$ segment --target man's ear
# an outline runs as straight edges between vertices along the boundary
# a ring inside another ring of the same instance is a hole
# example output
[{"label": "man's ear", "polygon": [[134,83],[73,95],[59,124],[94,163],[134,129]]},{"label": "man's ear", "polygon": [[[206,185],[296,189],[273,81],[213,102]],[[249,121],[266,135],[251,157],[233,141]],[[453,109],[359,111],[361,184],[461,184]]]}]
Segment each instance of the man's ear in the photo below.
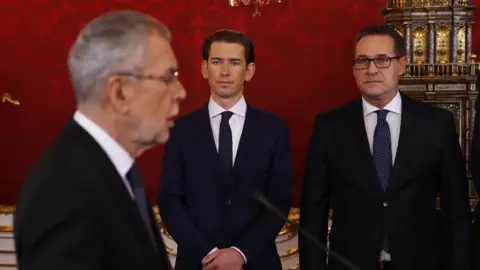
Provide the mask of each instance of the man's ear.
[{"label": "man's ear", "polygon": [[255,63],[249,63],[247,66],[247,71],[245,77],[245,81],[250,81],[252,79],[255,72]]},{"label": "man's ear", "polygon": [[406,72],[406,57],[404,56],[399,59],[400,69],[400,75],[404,75]]},{"label": "man's ear", "polygon": [[206,60],[202,60],[201,67],[201,72],[204,79],[208,79],[208,73],[207,62]]},{"label": "man's ear", "polygon": [[111,75],[107,80],[105,87],[105,94],[104,98],[107,103],[116,111],[120,113],[124,114],[128,112],[130,102],[133,95],[133,88],[129,85],[128,80],[121,76],[115,75]]}]

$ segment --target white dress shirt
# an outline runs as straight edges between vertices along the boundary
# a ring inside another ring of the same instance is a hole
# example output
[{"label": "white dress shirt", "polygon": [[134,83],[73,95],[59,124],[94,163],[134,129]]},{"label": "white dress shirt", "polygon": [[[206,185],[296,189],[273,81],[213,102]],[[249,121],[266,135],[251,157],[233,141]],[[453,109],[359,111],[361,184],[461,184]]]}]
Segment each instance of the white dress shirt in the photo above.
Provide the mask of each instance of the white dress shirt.
[{"label": "white dress shirt", "polygon": [[[243,96],[230,110],[233,114],[229,120],[229,124],[232,132],[232,165],[234,164],[237,152],[245,121],[247,106],[246,102]],[[219,143],[219,132],[221,120],[221,112],[227,111],[219,105],[211,98],[210,98],[208,106],[210,121],[216,147],[218,153]],[[245,264],[247,263],[247,259],[241,250],[236,247],[232,247],[240,253],[244,260]],[[216,247],[207,254],[210,254],[218,250],[218,248]]]},{"label": "white dress shirt", "polygon": [[[389,111],[386,117],[386,121],[388,122],[390,131],[391,140],[392,164],[394,164],[397,151],[398,144],[400,133],[401,120],[402,106],[402,102],[401,97],[398,91],[397,94],[383,109],[387,110]],[[366,100],[362,98],[363,111],[365,126],[367,135],[370,148],[373,156],[373,141],[374,133],[377,122],[377,115],[375,111],[380,109],[371,104],[369,104]],[[389,254],[382,250],[380,256],[380,261],[390,261],[391,259],[390,254]]]},{"label": "white dress shirt", "polygon": [[89,119],[85,115],[78,111],[76,111],[73,117],[76,122],[88,133],[89,133],[105,152],[115,167],[117,171],[122,179],[133,200],[134,198],[134,194],[130,185],[126,177],[126,175],[132,166],[134,161],[130,154],[109,135],[105,130]]},{"label": "white dress shirt", "polygon": [[[243,96],[230,110],[233,114],[229,120],[230,127],[232,132],[232,147],[233,145],[232,154],[232,164],[234,164],[238,147],[242,133],[245,121],[245,117],[247,108],[246,102]],[[209,100],[208,108],[210,119],[211,126],[217,151],[219,146],[219,132],[221,120],[221,113],[226,111],[211,98]]]}]

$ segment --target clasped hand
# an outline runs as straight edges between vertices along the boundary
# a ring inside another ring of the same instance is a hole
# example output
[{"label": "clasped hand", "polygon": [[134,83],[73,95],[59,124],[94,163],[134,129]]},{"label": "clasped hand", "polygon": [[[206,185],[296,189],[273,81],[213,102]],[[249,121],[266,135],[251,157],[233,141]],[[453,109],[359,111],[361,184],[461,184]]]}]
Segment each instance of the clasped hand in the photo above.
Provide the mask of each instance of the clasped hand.
[{"label": "clasped hand", "polygon": [[202,270],[241,270],[244,264],[244,260],[241,254],[236,250],[232,248],[224,248],[226,249],[221,249],[214,252],[205,257],[202,263],[203,267]]}]

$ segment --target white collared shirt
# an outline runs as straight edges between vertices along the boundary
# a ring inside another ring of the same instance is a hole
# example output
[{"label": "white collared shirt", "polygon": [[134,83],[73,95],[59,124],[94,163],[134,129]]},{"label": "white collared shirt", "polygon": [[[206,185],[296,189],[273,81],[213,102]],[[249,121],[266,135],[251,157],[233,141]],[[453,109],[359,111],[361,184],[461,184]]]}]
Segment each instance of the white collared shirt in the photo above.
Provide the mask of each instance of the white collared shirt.
[{"label": "white collared shirt", "polygon": [[76,122],[88,133],[89,133],[105,152],[115,167],[117,171],[121,177],[126,187],[133,200],[134,194],[130,185],[126,177],[126,175],[132,166],[134,162],[133,158],[130,155],[125,149],[108,134],[105,130],[89,119],[85,115],[78,111],[76,111],[73,117]]},{"label": "white collared shirt", "polygon": [[[392,160],[392,164],[394,164],[397,150],[400,133],[401,120],[402,106],[402,102],[401,97],[398,91],[397,94],[383,109],[387,110],[389,111],[386,117],[386,121],[388,122],[390,130],[391,142]],[[364,99],[362,97],[363,112],[366,131],[371,152],[373,153],[373,141],[374,133],[377,122],[377,114],[374,112],[381,109],[369,103]]]},{"label": "white collared shirt", "polygon": [[[230,110],[233,114],[229,121],[230,126],[232,133],[232,164],[234,164],[237,152],[245,121],[247,106],[246,102],[243,96]],[[211,126],[217,151],[219,146],[219,132],[221,120],[221,113],[226,111],[211,98],[209,100],[208,108],[210,119]]]},{"label": "white collared shirt", "polygon": [[[386,117],[386,121],[387,121],[389,125],[391,141],[392,161],[392,165],[394,164],[399,140],[401,123],[402,103],[401,97],[398,91],[397,94],[383,109],[387,110],[389,111]],[[377,115],[374,111],[381,109],[369,103],[364,99],[362,97],[363,112],[366,131],[371,152],[373,153],[373,141],[374,133],[377,122]],[[391,255],[382,250],[380,254],[380,261],[391,261]]]}]

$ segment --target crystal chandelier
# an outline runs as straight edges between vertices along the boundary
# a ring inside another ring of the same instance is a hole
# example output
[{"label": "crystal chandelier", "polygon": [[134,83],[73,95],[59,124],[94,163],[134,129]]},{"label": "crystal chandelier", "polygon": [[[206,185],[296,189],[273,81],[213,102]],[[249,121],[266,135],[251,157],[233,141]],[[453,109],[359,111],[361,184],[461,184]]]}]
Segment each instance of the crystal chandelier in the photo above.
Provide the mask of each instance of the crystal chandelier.
[{"label": "crystal chandelier", "polygon": [[271,2],[276,2],[280,3],[283,1],[281,0],[228,0],[231,7],[238,7],[241,3],[246,6],[252,6],[253,8],[253,17],[261,15],[259,11],[259,7],[268,5]]}]

